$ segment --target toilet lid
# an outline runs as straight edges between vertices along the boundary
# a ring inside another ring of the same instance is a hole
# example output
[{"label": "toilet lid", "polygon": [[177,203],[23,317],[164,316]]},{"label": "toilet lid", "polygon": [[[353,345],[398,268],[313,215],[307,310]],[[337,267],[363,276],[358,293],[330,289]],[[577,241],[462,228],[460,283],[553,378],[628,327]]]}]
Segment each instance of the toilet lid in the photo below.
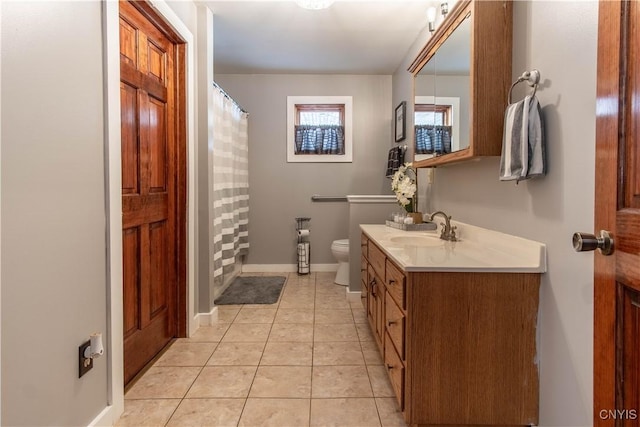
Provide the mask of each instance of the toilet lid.
[{"label": "toilet lid", "polygon": [[349,244],[349,240],[347,239],[339,239],[341,240],[336,240],[332,243],[337,246],[348,246]]}]

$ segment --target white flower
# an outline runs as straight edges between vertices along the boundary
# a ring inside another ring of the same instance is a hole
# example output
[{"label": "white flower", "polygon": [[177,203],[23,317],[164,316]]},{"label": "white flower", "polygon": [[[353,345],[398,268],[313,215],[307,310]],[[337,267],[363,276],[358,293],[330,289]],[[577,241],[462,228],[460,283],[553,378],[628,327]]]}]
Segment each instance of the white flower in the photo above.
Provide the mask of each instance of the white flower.
[{"label": "white flower", "polygon": [[[399,204],[405,208],[413,201],[417,201],[416,192],[417,194],[416,176],[416,172],[411,163],[405,163],[404,165],[400,166],[397,172],[393,175],[392,180],[391,187],[395,194]],[[412,177],[408,175],[409,170],[413,176]],[[416,205],[414,202],[414,208]]]}]

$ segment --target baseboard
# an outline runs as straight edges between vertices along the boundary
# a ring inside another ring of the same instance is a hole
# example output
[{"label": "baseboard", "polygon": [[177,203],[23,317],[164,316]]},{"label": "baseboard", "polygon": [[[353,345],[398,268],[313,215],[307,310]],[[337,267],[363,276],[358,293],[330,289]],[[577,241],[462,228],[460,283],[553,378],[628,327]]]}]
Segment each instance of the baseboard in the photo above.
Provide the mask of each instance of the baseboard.
[{"label": "baseboard", "polygon": [[[297,272],[298,268],[297,264],[242,264],[242,273],[258,273],[263,272],[267,273],[288,272]],[[311,264],[311,272],[336,272],[339,264],[335,264]]]},{"label": "baseboard", "polygon": [[361,301],[361,297],[362,293],[361,291],[350,291],[348,287],[346,289],[346,298],[349,303],[357,303]]},{"label": "baseboard", "polygon": [[109,405],[102,410],[101,413],[88,424],[89,427],[109,427],[114,426],[124,411],[124,405]]},{"label": "baseboard", "polygon": [[217,323],[218,319],[218,307],[214,306],[209,313],[200,313],[196,314],[195,319],[195,324],[198,329],[201,326],[208,326]]}]

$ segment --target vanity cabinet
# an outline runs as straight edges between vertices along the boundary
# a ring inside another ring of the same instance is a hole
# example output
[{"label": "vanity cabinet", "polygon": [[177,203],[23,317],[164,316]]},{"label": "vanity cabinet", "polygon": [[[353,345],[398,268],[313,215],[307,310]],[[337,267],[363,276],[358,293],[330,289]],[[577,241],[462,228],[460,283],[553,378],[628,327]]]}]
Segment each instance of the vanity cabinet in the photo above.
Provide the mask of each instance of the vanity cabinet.
[{"label": "vanity cabinet", "polygon": [[538,424],[538,371],[536,353],[536,330],[540,273],[490,272],[404,271],[371,239],[362,233],[362,246],[363,292],[368,303],[367,316],[405,420],[410,426],[475,425],[528,426]]}]

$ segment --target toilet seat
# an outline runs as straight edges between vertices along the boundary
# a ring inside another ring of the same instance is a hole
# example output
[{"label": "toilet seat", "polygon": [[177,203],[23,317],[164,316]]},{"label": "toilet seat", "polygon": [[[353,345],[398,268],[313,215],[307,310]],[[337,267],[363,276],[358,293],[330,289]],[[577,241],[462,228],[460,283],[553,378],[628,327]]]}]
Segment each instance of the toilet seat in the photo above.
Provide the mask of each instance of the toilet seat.
[{"label": "toilet seat", "polygon": [[349,240],[347,239],[341,239],[333,241],[333,245],[336,246],[349,246]]}]

